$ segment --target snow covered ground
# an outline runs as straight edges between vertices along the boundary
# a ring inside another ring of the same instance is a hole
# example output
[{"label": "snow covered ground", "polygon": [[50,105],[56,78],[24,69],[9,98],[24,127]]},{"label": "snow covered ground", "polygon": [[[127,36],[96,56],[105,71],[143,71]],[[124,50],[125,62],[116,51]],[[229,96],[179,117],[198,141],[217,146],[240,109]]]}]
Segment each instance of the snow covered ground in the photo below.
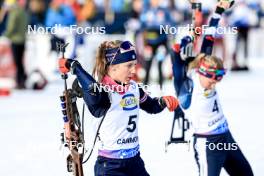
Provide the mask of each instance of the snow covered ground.
[{"label": "snow covered ground", "polygon": [[[65,159],[67,154],[67,150],[60,150],[60,133],[63,127],[63,123],[60,105],[59,96],[63,90],[63,83],[60,79],[52,83],[43,91],[34,91],[28,90],[24,91],[14,90],[9,97],[0,97],[0,140],[0,175],[9,176],[67,176]],[[264,95],[264,59],[251,59],[250,61],[252,70],[247,73],[229,73],[218,87],[224,111],[228,119],[230,128],[235,138],[251,165],[256,176],[262,176],[264,173],[263,128],[264,119],[263,119]],[[165,151],[165,141],[168,140],[170,131],[172,118],[173,114],[165,110],[161,113],[156,115],[151,115],[141,112],[139,128],[139,132],[141,148],[141,154],[150,175],[155,176],[193,176],[197,175],[197,169],[195,164],[192,150],[188,151],[188,147],[182,144],[170,145],[166,154]],[[85,124],[86,130],[85,134],[87,143],[91,142],[94,121],[86,109]],[[84,166],[84,172],[86,176],[93,176],[93,167],[97,154],[96,149],[91,158]],[[173,95],[174,91],[171,82],[166,82],[167,91],[163,94],[169,94]],[[153,90],[151,96],[161,94]],[[227,175],[223,170],[222,175]]]}]

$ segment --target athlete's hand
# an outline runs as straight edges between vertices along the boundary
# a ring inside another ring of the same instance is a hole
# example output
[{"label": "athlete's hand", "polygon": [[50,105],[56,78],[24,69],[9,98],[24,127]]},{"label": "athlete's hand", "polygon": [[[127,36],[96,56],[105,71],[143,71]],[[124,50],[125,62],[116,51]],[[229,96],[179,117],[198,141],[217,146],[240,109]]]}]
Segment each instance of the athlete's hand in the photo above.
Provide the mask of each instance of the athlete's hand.
[{"label": "athlete's hand", "polygon": [[76,61],[71,59],[67,59],[61,58],[59,60],[59,69],[60,73],[66,74],[67,73],[71,70],[72,65],[77,65],[73,63],[79,63]]},{"label": "athlete's hand", "polygon": [[169,111],[173,111],[178,107],[179,103],[177,99],[175,97],[171,96],[163,96],[162,98],[161,96],[161,101],[163,105],[165,102],[165,105],[168,109]]},{"label": "athlete's hand", "polygon": [[217,4],[217,7],[224,8],[222,9],[226,10],[232,7],[235,1],[233,0],[219,0]]}]

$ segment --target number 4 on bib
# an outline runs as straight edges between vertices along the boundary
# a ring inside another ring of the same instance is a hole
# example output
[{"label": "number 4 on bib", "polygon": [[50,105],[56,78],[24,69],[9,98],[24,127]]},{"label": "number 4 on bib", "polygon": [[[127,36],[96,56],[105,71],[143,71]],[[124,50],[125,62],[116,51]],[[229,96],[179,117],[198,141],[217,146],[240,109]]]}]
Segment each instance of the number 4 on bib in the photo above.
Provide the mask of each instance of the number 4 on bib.
[{"label": "number 4 on bib", "polygon": [[216,100],[215,99],[213,108],[212,112],[218,111],[217,112],[218,114],[219,110],[218,105]]}]

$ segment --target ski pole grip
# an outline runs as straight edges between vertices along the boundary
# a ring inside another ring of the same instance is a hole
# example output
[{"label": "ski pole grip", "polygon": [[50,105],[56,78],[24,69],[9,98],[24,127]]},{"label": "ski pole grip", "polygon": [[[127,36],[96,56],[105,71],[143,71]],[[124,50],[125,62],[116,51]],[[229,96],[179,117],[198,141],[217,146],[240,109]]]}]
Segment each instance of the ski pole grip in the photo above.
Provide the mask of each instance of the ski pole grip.
[{"label": "ski pole grip", "polygon": [[203,4],[199,3],[192,2],[191,5],[193,10],[199,9],[197,10],[201,11],[202,9],[201,10],[202,6],[202,5]]}]

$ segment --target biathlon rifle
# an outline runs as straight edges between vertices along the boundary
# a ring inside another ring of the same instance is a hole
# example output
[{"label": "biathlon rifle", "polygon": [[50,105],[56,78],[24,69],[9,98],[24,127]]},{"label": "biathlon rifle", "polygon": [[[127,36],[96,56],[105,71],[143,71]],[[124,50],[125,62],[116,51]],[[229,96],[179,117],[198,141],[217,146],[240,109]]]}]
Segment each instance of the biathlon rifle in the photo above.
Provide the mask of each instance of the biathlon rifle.
[{"label": "biathlon rifle", "polygon": [[[167,153],[167,148],[170,144],[175,143],[175,144],[184,143],[189,144],[189,140],[186,140],[185,137],[185,133],[189,128],[190,124],[188,120],[187,118],[186,120],[184,113],[180,107],[179,107],[174,111],[174,115],[171,129],[170,138],[165,144],[165,150]],[[189,0],[190,4],[191,2],[192,16],[192,23],[190,31],[193,38],[193,42],[195,41],[196,37],[197,36],[199,35],[196,30],[195,28],[197,23],[196,16],[197,14],[201,13],[202,5],[201,3],[196,1],[197,0]],[[176,134],[179,134],[176,138],[175,133],[175,125],[177,121],[178,123],[178,128],[179,132]]]},{"label": "biathlon rifle", "polygon": [[[61,141],[64,147],[67,147],[69,150],[69,155],[68,155],[66,160],[67,166],[67,171],[73,173],[73,176],[82,176],[84,175],[83,170],[83,166],[84,144],[83,125],[81,124],[80,117],[77,106],[76,102],[77,98],[81,98],[82,96],[81,92],[77,91],[76,86],[78,84],[77,80],[75,80],[71,89],[70,90],[67,86],[67,81],[68,75],[66,74],[62,74],[61,76],[64,81],[64,90],[62,96],[60,96],[62,111],[64,123],[64,131],[61,135]],[[68,44],[66,44],[56,43],[58,52],[62,52],[62,58],[64,59],[65,48],[66,48]]]}]

